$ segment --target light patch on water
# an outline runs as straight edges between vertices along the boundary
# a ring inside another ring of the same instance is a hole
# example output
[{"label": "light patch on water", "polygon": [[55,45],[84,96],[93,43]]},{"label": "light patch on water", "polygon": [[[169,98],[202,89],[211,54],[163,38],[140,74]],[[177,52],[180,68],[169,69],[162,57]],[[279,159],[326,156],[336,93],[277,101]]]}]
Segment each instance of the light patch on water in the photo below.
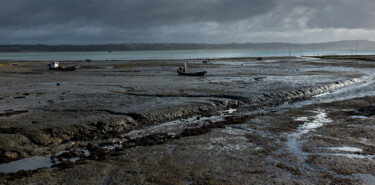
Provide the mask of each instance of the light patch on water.
[{"label": "light patch on water", "polygon": [[356,119],[368,119],[368,117],[366,116],[358,115],[355,115],[351,116],[351,118]]},{"label": "light patch on water", "polygon": [[325,96],[331,94],[330,92],[327,92],[313,96],[314,98],[319,97]]},{"label": "light patch on water", "polygon": [[350,152],[361,152],[364,150],[362,149],[353,147],[349,147],[346,146],[342,147],[328,147],[324,149],[332,150],[336,150]]},{"label": "light patch on water", "polygon": [[375,156],[375,155],[363,155],[359,154],[345,153],[327,153],[321,152],[323,153],[308,153],[311,155],[315,155],[328,156],[332,156],[345,157],[353,159],[353,158],[362,159],[368,159],[373,160]]},{"label": "light patch on water", "polygon": [[266,60],[263,60],[262,63],[271,63],[280,62],[280,60],[270,59]]},{"label": "light patch on water", "polygon": [[305,122],[309,120],[309,118],[307,117],[300,117],[293,119],[296,121],[304,121]]},{"label": "light patch on water", "polygon": [[222,112],[225,113],[231,114],[237,111],[237,109],[229,109]]},{"label": "light patch on water", "polygon": [[328,118],[327,119],[327,114],[323,111],[321,110],[317,110],[319,111],[312,111],[318,115],[316,115],[313,117],[311,122],[307,122],[303,124],[303,125],[299,127],[297,132],[304,134],[307,133],[312,130],[320,127],[327,123],[333,122],[332,121],[332,120]]}]

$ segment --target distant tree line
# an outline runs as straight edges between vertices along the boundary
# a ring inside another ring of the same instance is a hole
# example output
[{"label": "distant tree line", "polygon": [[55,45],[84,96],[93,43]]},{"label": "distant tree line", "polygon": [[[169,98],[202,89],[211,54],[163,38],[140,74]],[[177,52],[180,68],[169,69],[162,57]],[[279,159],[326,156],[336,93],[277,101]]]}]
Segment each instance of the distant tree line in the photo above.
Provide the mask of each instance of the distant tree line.
[{"label": "distant tree line", "polygon": [[0,45],[0,52],[31,52],[48,51],[52,52],[65,51],[83,51],[87,52],[92,51],[140,51],[163,50],[204,50],[227,49],[248,49],[252,50],[275,49],[282,49],[286,50],[291,49],[295,50],[296,49],[353,49],[362,48],[375,49],[375,42],[363,40],[360,41],[343,41],[323,43],[308,44],[286,43],[239,43],[217,44],[209,44],[187,43],[167,43],[151,44],[143,43],[121,44],[113,44],[91,45],[45,45],[41,44],[33,45]]}]

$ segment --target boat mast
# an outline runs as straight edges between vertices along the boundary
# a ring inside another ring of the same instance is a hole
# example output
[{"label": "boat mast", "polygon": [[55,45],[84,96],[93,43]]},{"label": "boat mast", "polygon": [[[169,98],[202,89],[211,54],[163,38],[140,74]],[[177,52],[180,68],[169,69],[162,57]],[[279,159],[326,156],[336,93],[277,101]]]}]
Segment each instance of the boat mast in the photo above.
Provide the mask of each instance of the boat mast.
[{"label": "boat mast", "polygon": [[187,62],[184,62],[184,72],[187,72]]}]

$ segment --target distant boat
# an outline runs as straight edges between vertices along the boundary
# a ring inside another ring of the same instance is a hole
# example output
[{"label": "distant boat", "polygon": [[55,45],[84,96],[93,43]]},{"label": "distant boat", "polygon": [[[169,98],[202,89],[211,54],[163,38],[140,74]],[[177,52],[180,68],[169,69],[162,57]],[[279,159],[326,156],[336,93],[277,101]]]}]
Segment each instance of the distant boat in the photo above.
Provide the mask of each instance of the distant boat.
[{"label": "distant boat", "polygon": [[72,71],[79,68],[79,66],[72,66],[68,67],[62,66],[59,65],[59,62],[53,62],[47,65],[49,70],[57,70],[68,71]]}]

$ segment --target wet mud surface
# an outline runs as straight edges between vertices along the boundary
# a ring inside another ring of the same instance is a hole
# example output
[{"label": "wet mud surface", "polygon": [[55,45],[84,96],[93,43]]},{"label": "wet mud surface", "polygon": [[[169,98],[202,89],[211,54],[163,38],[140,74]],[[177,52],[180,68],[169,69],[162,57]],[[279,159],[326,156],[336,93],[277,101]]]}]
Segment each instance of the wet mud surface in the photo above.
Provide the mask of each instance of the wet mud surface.
[{"label": "wet mud surface", "polygon": [[81,65],[80,69],[73,72],[56,71],[52,72],[45,69],[46,63],[40,62],[4,61],[0,63],[1,86],[5,87],[0,92],[0,183],[7,184],[257,184],[375,184],[375,139],[374,124],[375,106],[374,63],[370,60],[290,58],[259,60],[247,59],[210,60],[210,64],[204,64],[200,61],[189,61],[189,70],[194,71],[208,70],[208,77],[177,77],[176,69],[185,61],[87,61],[64,62],[68,65]]}]

